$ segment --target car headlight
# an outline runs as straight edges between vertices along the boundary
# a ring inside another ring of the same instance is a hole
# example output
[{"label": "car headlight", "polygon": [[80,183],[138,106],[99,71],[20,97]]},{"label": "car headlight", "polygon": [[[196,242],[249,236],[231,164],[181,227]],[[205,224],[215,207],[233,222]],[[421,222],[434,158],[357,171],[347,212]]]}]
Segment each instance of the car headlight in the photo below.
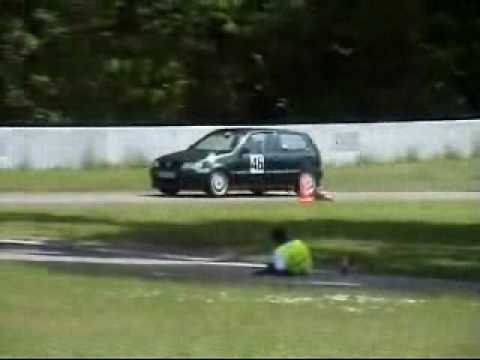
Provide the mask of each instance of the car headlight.
[{"label": "car headlight", "polygon": [[195,163],[191,162],[186,162],[184,163],[183,163],[181,168],[184,170],[194,169]]},{"label": "car headlight", "polygon": [[197,162],[187,162],[183,163],[182,168],[184,170],[197,170],[207,169],[210,167],[210,163],[207,161],[201,161]]}]

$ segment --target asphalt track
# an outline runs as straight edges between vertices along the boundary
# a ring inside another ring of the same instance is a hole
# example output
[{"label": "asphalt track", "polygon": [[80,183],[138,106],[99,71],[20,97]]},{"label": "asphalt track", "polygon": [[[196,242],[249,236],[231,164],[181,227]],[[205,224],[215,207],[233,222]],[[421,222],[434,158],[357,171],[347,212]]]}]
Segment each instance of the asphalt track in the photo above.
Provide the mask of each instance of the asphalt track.
[{"label": "asphalt track", "polygon": [[[166,196],[158,192],[150,192],[76,192],[20,193],[16,192],[6,193],[0,193],[0,204],[104,204],[127,203],[192,203],[207,202],[211,203],[246,202],[294,202],[298,199],[293,192],[272,192],[262,196],[254,196],[245,192],[233,192],[226,197],[218,198],[211,198],[202,193],[183,192],[176,196]],[[396,200],[400,201],[427,200],[480,200],[480,192],[340,192],[338,193],[331,193],[336,201],[361,201],[370,200],[381,201]]]},{"label": "asphalt track", "polygon": [[[413,290],[460,290],[473,291],[480,294],[480,282],[472,282],[438,279],[375,275],[353,273],[342,275],[334,269],[318,269],[309,277],[291,277],[257,276],[256,272],[264,268],[266,257],[246,258],[239,258],[229,255],[212,258],[187,256],[182,254],[173,254],[158,250],[125,249],[115,248],[102,244],[84,246],[79,242],[64,240],[39,240],[35,241],[2,239],[0,243],[0,260],[35,263],[44,266],[53,271],[74,271],[94,273],[104,272],[153,278],[193,279],[203,281],[219,280],[229,282],[265,283],[322,287],[360,287]],[[129,203],[183,203],[188,204],[200,202],[294,202],[298,200],[293,193],[279,192],[256,197],[247,193],[233,193],[223,198],[210,198],[201,193],[181,193],[173,198],[154,192],[135,193],[131,192],[91,193],[51,193],[0,193],[0,204],[76,204],[74,205]],[[336,201],[395,200],[480,200],[480,192],[359,192],[355,193],[331,193]]]},{"label": "asphalt track", "polygon": [[457,281],[441,279],[361,274],[353,272],[343,276],[334,269],[316,269],[312,275],[305,277],[294,277],[257,275],[257,272],[266,267],[260,258],[228,258],[228,256],[212,258],[187,256],[181,254],[112,248],[101,244],[86,246],[66,240],[43,240],[31,241],[0,239],[0,261],[33,263],[45,267],[50,271],[76,272],[94,274],[100,273],[144,277],[158,279],[189,279],[199,281],[221,281],[230,283],[263,284],[289,286],[360,288],[371,288],[416,291],[468,291],[480,295],[480,282]]}]

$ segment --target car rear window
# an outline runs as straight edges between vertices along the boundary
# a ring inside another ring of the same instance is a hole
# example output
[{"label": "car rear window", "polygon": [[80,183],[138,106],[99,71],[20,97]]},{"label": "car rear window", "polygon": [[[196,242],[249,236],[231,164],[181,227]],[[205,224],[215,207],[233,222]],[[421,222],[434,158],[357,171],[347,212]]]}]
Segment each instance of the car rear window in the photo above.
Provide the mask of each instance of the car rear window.
[{"label": "car rear window", "polygon": [[295,134],[280,134],[280,143],[282,150],[294,151],[305,150],[308,146],[308,145],[303,136]]}]

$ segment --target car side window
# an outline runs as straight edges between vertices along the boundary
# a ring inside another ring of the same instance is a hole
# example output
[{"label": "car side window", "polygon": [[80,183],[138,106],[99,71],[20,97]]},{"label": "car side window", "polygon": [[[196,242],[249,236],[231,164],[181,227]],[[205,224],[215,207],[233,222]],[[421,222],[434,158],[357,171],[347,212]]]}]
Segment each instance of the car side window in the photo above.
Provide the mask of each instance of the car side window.
[{"label": "car side window", "polygon": [[249,137],[244,146],[249,152],[253,154],[258,153],[264,153],[266,133],[254,133]]},{"label": "car side window", "polygon": [[308,145],[304,138],[300,135],[294,134],[280,134],[280,145],[282,150],[285,151],[300,151],[304,150],[308,148]]},{"label": "car side window", "polygon": [[278,138],[276,134],[274,133],[266,133],[265,145],[265,149],[267,153],[274,153],[279,151],[278,140]]}]

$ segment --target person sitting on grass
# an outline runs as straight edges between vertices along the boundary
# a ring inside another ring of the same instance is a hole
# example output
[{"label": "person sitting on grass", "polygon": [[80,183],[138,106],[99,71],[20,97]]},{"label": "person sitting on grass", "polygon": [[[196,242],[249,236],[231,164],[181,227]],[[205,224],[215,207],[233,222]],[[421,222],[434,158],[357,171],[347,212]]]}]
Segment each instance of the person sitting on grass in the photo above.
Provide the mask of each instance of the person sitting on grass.
[{"label": "person sitting on grass", "polygon": [[271,235],[273,240],[277,246],[273,254],[272,262],[268,264],[266,268],[259,273],[263,274],[296,275],[307,275],[312,272],[313,264],[310,248],[305,243],[305,242],[299,239],[291,239],[289,238],[286,230],[282,228],[277,228],[272,231]]}]

